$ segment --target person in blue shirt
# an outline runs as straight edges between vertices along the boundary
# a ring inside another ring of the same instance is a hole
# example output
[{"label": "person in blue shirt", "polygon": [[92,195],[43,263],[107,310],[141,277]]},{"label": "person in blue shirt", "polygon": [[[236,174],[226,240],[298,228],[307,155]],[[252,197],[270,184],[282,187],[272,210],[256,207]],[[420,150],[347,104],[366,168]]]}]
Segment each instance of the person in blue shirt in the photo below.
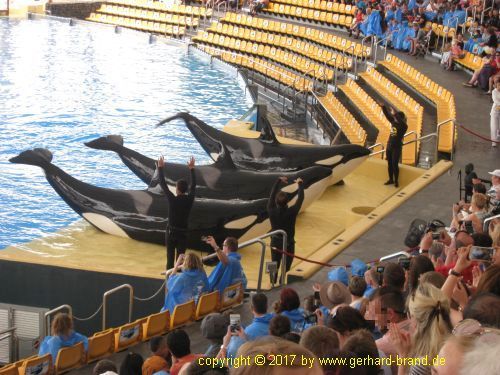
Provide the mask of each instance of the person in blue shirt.
[{"label": "person in blue shirt", "polygon": [[280,314],[290,319],[292,332],[300,333],[309,326],[305,321],[305,314],[304,310],[300,306],[300,299],[297,293],[294,289],[290,288],[284,288],[281,292],[279,301],[275,307],[275,311]]},{"label": "person in blue shirt", "polygon": [[209,288],[212,291],[218,290],[221,296],[227,287],[241,281],[243,285],[243,289],[246,289],[246,278],[241,263],[241,255],[237,253],[238,247],[238,240],[233,237],[227,237],[223,243],[223,249],[220,249],[215,240],[212,236],[208,236],[206,241],[215,251],[219,260],[219,263],[211,273],[208,278]]},{"label": "person in blue shirt", "polygon": [[247,341],[251,341],[263,336],[269,335],[269,324],[274,315],[271,313],[267,313],[268,307],[268,301],[266,295],[262,293],[251,294],[250,307],[251,311],[254,317],[253,321],[246,328],[240,327],[241,332],[237,332],[233,333],[227,346],[227,358],[234,358],[240,346]]},{"label": "person in blue shirt", "polygon": [[85,351],[88,351],[88,338],[74,331],[73,326],[73,321],[70,315],[63,313],[59,313],[53,318],[51,329],[52,336],[46,336],[39,347],[39,357],[48,353],[51,354],[53,363],[56,361],[58,352],[61,348],[73,346],[83,341]]},{"label": "person in blue shirt", "polygon": [[[192,299],[196,302],[202,293],[208,292],[208,279],[203,267],[200,257],[194,253],[180,254],[167,282],[166,289],[166,293],[164,305],[161,311],[168,310],[172,314],[176,305],[184,303]],[[182,274],[178,272],[182,265]]]}]

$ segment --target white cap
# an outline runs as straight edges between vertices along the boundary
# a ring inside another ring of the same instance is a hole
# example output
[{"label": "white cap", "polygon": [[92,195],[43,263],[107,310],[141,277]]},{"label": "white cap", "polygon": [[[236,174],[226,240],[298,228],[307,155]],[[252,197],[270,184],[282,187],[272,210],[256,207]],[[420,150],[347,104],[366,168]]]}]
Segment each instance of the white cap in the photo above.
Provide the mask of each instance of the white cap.
[{"label": "white cap", "polygon": [[497,169],[491,172],[488,172],[489,174],[493,176],[498,177],[500,178],[500,169]]}]

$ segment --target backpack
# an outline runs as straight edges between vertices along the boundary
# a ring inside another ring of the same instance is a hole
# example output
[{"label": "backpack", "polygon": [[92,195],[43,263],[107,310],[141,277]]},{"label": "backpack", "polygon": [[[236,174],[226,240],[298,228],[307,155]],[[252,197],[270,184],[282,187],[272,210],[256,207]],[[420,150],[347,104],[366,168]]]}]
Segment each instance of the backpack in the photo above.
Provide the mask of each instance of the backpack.
[{"label": "backpack", "polygon": [[427,222],[423,220],[419,219],[414,219],[411,223],[407,234],[404,241],[405,246],[410,248],[414,248],[418,246],[424,233],[427,226]]}]

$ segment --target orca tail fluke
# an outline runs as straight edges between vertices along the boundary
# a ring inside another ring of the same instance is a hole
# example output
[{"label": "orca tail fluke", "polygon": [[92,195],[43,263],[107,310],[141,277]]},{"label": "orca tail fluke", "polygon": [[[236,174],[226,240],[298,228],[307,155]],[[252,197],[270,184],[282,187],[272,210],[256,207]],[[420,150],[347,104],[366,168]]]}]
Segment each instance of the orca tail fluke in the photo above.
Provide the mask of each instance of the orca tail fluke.
[{"label": "orca tail fluke", "polygon": [[53,157],[52,153],[48,149],[40,148],[36,148],[32,150],[27,150],[22,152],[17,156],[11,158],[8,160],[12,163],[23,164],[37,166],[42,168],[46,168],[51,162]]},{"label": "orca tail fluke", "polygon": [[157,127],[161,126],[176,119],[178,119],[180,118],[187,122],[191,117],[188,112],[180,112],[172,116],[166,118],[157,123],[156,126]]},{"label": "orca tail fluke", "polygon": [[88,147],[95,149],[102,150],[117,151],[124,145],[123,137],[119,135],[109,135],[107,136],[98,138],[94,140],[83,143]]}]

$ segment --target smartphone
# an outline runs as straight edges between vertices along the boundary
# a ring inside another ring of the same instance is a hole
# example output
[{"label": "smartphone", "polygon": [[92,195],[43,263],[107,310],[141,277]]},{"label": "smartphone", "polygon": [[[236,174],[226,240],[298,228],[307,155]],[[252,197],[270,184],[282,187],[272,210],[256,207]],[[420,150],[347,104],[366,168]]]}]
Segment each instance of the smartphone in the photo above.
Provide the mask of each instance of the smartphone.
[{"label": "smartphone", "polygon": [[491,262],[494,255],[495,249],[492,247],[486,247],[472,246],[470,249],[469,255],[469,259],[471,260],[483,262]]},{"label": "smartphone", "polygon": [[206,242],[208,238],[207,236],[201,236],[201,240],[204,242]]},{"label": "smartphone", "polygon": [[241,326],[241,321],[240,314],[230,314],[230,326],[231,332],[238,332]]},{"label": "smartphone", "polygon": [[472,225],[472,221],[464,221],[464,227],[467,232],[467,233],[472,234],[474,233],[474,230]]},{"label": "smartphone", "polygon": [[410,261],[412,260],[408,257],[402,257],[398,259],[399,266],[400,264],[402,268],[406,270],[409,270],[410,266]]},{"label": "smartphone", "polygon": [[383,266],[377,266],[376,271],[378,273],[382,274],[384,271],[385,267]]}]

